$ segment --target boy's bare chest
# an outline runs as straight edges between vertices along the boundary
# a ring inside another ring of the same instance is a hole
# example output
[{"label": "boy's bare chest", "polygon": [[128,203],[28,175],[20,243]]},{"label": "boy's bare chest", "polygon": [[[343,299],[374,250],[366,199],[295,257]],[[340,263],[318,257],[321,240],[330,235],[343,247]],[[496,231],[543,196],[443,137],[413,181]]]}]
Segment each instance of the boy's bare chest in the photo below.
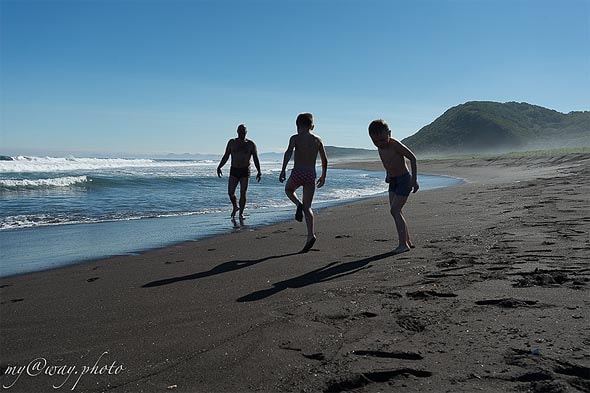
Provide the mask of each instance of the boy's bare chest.
[{"label": "boy's bare chest", "polygon": [[389,149],[379,149],[379,154],[382,160],[391,161],[396,161],[401,159],[402,155],[397,152],[396,150],[387,148]]},{"label": "boy's bare chest", "polygon": [[400,153],[393,149],[379,149],[379,154],[385,168],[394,170],[399,169],[405,167],[404,157]]}]

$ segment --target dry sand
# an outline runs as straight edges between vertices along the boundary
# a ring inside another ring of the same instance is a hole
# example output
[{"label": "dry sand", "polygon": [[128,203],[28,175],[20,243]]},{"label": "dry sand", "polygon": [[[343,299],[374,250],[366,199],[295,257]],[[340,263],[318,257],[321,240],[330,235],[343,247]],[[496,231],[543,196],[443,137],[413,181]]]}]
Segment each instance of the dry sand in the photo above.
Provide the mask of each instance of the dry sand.
[{"label": "dry sand", "polygon": [[[110,258],[51,271],[0,279],[1,382],[9,392],[101,391],[124,392],[383,392],[472,392],[477,391],[590,392],[590,263],[590,154],[514,158],[419,161],[420,172],[459,176],[468,182],[458,187],[413,193],[404,210],[416,248],[408,253],[392,256],[396,235],[385,197],[374,198],[316,212],[318,240],[309,254],[297,254],[305,241],[305,225],[294,221],[253,230],[246,227],[235,233],[129,256]],[[354,163],[358,167],[380,168],[380,163]]]}]

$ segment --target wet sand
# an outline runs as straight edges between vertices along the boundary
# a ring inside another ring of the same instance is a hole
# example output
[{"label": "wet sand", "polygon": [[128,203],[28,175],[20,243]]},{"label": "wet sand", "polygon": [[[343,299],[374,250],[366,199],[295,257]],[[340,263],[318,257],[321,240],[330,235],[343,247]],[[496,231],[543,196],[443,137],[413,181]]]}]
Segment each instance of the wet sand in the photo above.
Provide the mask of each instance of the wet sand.
[{"label": "wet sand", "polygon": [[[467,182],[461,186],[413,193],[404,210],[416,248],[409,253],[393,256],[396,234],[385,196],[316,211],[318,240],[308,254],[297,254],[305,242],[305,224],[294,221],[255,229],[245,227],[235,233],[129,256],[116,257],[55,270],[0,279],[0,381],[13,392],[99,391],[128,392],[371,392],[388,391],[421,392],[527,391],[538,392],[590,392],[590,154],[573,154],[556,157],[547,156],[419,161],[420,172],[463,177]],[[345,166],[380,170],[380,163],[354,163]]]}]

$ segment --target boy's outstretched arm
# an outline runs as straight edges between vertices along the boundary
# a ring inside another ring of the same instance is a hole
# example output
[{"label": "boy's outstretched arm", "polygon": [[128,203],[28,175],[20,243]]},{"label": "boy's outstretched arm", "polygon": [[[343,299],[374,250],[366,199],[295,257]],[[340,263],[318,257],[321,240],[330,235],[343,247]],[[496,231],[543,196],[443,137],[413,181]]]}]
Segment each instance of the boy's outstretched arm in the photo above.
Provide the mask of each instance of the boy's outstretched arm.
[{"label": "boy's outstretched arm", "polygon": [[221,160],[220,163],[217,168],[217,173],[218,177],[222,177],[222,173],[221,169],[225,164],[229,158],[230,157],[231,149],[231,141],[232,140],[228,141],[224,155]]},{"label": "boy's outstretched arm", "polygon": [[279,177],[279,181],[282,182],[286,179],[286,168],[291,158],[293,151],[295,147],[295,136],[292,136],[289,141],[289,144],[287,149],[284,154],[283,164],[282,165],[282,169]]},{"label": "boy's outstretched arm", "polygon": [[320,156],[322,165],[322,173],[320,177],[317,182],[318,189],[324,185],[327,173],[327,169],[328,161],[326,152],[323,143],[320,138],[320,141],[319,152]]},{"label": "boy's outstretched arm", "polygon": [[417,181],[417,161],[415,155],[412,153],[411,157],[407,157],[410,159],[412,176],[413,192],[414,193],[418,191],[419,187],[419,185]]}]

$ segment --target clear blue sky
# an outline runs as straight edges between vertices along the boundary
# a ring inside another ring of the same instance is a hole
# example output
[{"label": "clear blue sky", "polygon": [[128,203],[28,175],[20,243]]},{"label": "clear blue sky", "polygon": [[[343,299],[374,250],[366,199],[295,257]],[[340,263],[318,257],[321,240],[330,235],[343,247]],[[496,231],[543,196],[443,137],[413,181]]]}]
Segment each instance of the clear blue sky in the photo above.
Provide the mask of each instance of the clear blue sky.
[{"label": "clear blue sky", "polygon": [[0,153],[42,151],[221,153],[241,122],[246,124],[261,152],[285,150],[297,113],[307,110],[315,115],[316,130],[326,145],[372,148],[366,126],[374,118],[386,118],[398,140],[409,136],[453,106],[472,100],[523,101],[564,112],[590,109],[590,0],[404,0],[309,0],[210,1],[150,0],[42,0],[0,0]]}]

